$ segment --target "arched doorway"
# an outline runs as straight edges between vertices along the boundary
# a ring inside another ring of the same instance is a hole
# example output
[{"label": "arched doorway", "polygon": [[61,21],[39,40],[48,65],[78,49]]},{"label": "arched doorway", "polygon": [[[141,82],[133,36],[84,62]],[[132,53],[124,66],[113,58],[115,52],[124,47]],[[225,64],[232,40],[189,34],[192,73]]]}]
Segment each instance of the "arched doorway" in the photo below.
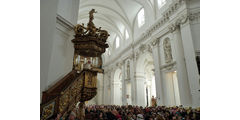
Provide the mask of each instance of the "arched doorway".
[{"label": "arched doorway", "polygon": [[151,99],[152,97],[156,98],[156,90],[155,79],[154,70],[154,66],[152,62],[153,61],[146,61],[144,69],[144,74],[146,81],[145,81],[146,97],[145,97],[146,99],[145,104],[148,106],[152,105],[151,104]]},{"label": "arched doorway", "polygon": [[136,104],[142,106],[150,106],[151,104],[151,100],[152,96],[156,97],[156,88],[155,79],[154,70],[153,57],[151,53],[147,52],[139,56],[139,57],[137,61],[136,68],[136,76],[135,74],[136,82]]}]

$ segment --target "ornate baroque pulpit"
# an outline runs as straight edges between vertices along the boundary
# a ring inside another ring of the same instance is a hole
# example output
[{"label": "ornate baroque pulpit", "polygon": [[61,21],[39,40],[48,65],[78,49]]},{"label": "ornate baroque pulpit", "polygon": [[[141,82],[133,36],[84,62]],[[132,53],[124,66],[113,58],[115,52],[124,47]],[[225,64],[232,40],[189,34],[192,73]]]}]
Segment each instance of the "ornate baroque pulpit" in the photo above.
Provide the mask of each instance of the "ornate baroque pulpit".
[{"label": "ornate baroque pulpit", "polygon": [[[74,37],[75,37],[72,41],[74,45],[73,70],[61,80],[52,87],[47,90],[43,92],[41,108],[41,120],[46,120],[61,113],[62,118],[65,118],[71,111],[75,110],[78,118],[83,120],[84,118],[83,110],[84,102],[89,100],[96,96],[97,92],[97,72],[103,73],[101,56],[109,46],[105,43],[109,35],[106,30],[101,30],[102,27],[96,28],[93,22],[94,17],[93,14],[97,12],[93,8],[89,13],[89,22],[85,28],[84,24],[80,25],[80,24],[76,25],[74,29],[75,33]],[[80,102],[79,108],[76,108],[76,104]]]}]

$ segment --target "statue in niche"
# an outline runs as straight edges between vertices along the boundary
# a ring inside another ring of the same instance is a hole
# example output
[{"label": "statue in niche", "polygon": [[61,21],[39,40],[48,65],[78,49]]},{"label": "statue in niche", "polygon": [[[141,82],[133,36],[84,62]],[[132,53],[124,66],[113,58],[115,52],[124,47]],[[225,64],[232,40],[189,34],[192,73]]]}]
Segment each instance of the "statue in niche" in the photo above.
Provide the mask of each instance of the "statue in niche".
[{"label": "statue in niche", "polygon": [[130,64],[128,60],[127,67],[127,79],[131,78],[130,77]]},{"label": "statue in niche", "polygon": [[165,39],[163,42],[164,53],[165,57],[165,61],[166,63],[170,63],[172,60],[172,55],[171,44],[169,39]]}]

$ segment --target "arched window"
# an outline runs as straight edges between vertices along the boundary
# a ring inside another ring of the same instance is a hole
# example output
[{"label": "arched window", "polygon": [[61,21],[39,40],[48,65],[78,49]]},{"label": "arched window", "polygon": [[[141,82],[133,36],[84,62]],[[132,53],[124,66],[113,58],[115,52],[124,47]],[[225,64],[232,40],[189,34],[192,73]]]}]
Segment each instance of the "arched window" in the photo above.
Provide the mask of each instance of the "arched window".
[{"label": "arched window", "polygon": [[118,48],[120,44],[120,41],[118,35],[116,38],[116,42],[115,40],[116,44],[116,48]]},{"label": "arched window", "polygon": [[158,7],[159,9],[164,5],[166,4],[166,0],[158,0]]},{"label": "arched window", "polygon": [[106,55],[110,56],[111,54],[110,50],[109,49],[108,47],[106,50]]},{"label": "arched window", "polygon": [[125,39],[127,40],[129,37],[128,31],[126,29],[125,31]]},{"label": "arched window", "polygon": [[143,8],[139,11],[138,16],[138,27],[141,27],[144,23],[145,25],[145,19],[144,8]]}]

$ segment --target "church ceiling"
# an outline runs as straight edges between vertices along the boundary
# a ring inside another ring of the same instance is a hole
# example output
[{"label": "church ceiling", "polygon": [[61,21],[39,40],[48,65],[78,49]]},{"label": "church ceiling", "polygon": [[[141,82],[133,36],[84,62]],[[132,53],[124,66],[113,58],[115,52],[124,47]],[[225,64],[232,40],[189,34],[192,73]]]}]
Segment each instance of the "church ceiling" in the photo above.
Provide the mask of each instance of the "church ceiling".
[{"label": "church ceiling", "polygon": [[88,20],[88,13],[91,9],[95,9],[98,13],[95,16],[94,22],[97,27],[102,27],[102,29],[104,29],[108,30],[111,36],[108,40],[110,40],[108,42],[113,45],[114,37],[119,36],[121,40],[124,39],[124,31],[127,30],[129,34],[130,38],[133,34],[134,26],[134,24],[136,20],[137,14],[141,8],[145,7],[144,8],[149,10],[153,10],[151,0],[80,0],[79,14],[78,17],[78,23],[83,23],[87,24]]}]

